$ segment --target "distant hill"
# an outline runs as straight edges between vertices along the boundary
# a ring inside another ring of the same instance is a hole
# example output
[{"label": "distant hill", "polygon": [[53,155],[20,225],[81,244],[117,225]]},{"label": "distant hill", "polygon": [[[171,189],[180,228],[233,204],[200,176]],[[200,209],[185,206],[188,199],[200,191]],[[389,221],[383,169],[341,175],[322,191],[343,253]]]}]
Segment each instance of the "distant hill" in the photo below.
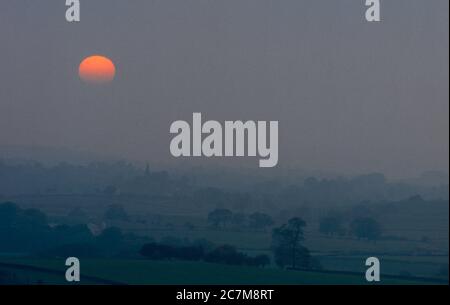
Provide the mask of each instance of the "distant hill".
[{"label": "distant hill", "polygon": [[85,164],[96,161],[114,161],[120,159],[110,156],[101,155],[90,152],[74,149],[39,146],[0,146],[0,160],[4,160],[10,163],[21,163],[29,161],[38,162],[48,166],[52,166],[62,162],[76,164]]},{"label": "distant hill", "polygon": [[409,184],[423,186],[430,186],[445,185],[449,185],[449,174],[441,171],[428,171],[423,173],[419,176],[419,177],[411,179],[405,180],[404,182]]}]

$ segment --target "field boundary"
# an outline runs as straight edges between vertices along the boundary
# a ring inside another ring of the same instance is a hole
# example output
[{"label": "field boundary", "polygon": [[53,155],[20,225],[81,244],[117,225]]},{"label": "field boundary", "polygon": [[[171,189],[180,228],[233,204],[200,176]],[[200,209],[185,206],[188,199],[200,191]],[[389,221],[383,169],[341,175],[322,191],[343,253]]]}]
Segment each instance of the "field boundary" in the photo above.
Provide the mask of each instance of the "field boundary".
[{"label": "field boundary", "polygon": [[[34,266],[22,264],[10,263],[0,262],[0,267],[11,269],[30,271],[34,271],[51,274],[54,275],[61,275],[64,279],[64,271],[57,270],[48,268]],[[94,276],[87,275],[83,275],[82,277],[87,280],[91,281],[98,284],[117,285],[126,285],[125,283],[109,280]]]}]

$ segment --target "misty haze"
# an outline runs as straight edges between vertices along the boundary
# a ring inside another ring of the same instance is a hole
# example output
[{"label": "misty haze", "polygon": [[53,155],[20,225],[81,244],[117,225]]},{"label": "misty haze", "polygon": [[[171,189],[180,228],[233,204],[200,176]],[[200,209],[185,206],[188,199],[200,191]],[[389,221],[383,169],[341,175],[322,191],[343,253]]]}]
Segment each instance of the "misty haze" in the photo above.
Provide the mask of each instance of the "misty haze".
[{"label": "misty haze", "polygon": [[[449,222],[449,4],[447,0],[407,0],[383,1],[382,22],[365,22],[363,1],[287,0],[244,0],[218,1],[196,0],[148,1],[95,0],[82,2],[80,22],[70,23],[65,20],[65,1],[15,1],[0,1],[0,284],[64,283],[65,258],[74,256],[81,258],[87,284],[364,284],[365,258],[374,256],[380,258],[385,284],[448,283]],[[268,153],[225,158],[211,158],[191,155],[175,157],[171,152],[171,123],[183,120],[192,123],[194,113],[201,113],[204,121],[278,122],[277,145]],[[258,166],[261,160],[277,166],[266,168]]]}]

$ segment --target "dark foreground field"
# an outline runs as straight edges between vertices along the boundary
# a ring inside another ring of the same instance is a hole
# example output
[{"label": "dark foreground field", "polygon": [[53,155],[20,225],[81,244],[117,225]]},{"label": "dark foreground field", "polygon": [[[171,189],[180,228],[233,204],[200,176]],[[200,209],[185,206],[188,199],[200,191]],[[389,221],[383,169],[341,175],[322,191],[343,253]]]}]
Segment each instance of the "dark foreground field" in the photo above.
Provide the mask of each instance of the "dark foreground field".
[{"label": "dark foreground field", "polygon": [[[168,262],[139,260],[111,260],[83,259],[81,263],[81,284],[205,284],[216,284],[220,285],[233,284],[297,284],[301,285],[308,284],[367,284],[363,274],[333,273],[312,272],[307,271],[282,270],[271,268],[263,268],[232,266],[198,262],[184,262],[172,261]],[[67,284],[64,278],[65,267],[64,260],[32,259],[0,259],[0,271],[7,274],[14,274],[16,279],[22,283],[39,284]],[[418,279],[409,279],[397,277],[382,278],[381,284],[439,284],[443,282],[435,282]]]}]

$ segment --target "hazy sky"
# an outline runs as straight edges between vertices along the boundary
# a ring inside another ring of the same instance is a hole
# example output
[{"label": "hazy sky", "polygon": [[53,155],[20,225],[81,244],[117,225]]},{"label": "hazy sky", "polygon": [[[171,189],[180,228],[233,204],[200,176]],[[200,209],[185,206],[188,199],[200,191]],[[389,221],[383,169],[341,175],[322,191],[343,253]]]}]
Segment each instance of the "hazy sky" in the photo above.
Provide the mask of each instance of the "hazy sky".
[{"label": "hazy sky", "polygon": [[[192,120],[192,112],[202,112],[205,119],[226,120],[279,120],[280,128],[279,166],[327,170],[349,173],[380,171],[392,176],[414,175],[425,170],[448,170],[449,137],[448,0],[404,0],[382,1],[382,23],[365,23],[363,0],[279,0],[275,1],[257,0],[140,0],[81,0],[81,23],[66,23],[64,1],[0,1],[0,145],[35,145],[73,148],[138,160],[173,161],[169,151],[169,126],[176,119]],[[110,85],[90,87],[79,80],[77,71],[80,61],[86,56],[99,53],[109,56],[117,65],[117,77]],[[240,163],[257,168],[257,159],[241,159]],[[220,164],[234,166],[237,160],[223,160]]]}]

